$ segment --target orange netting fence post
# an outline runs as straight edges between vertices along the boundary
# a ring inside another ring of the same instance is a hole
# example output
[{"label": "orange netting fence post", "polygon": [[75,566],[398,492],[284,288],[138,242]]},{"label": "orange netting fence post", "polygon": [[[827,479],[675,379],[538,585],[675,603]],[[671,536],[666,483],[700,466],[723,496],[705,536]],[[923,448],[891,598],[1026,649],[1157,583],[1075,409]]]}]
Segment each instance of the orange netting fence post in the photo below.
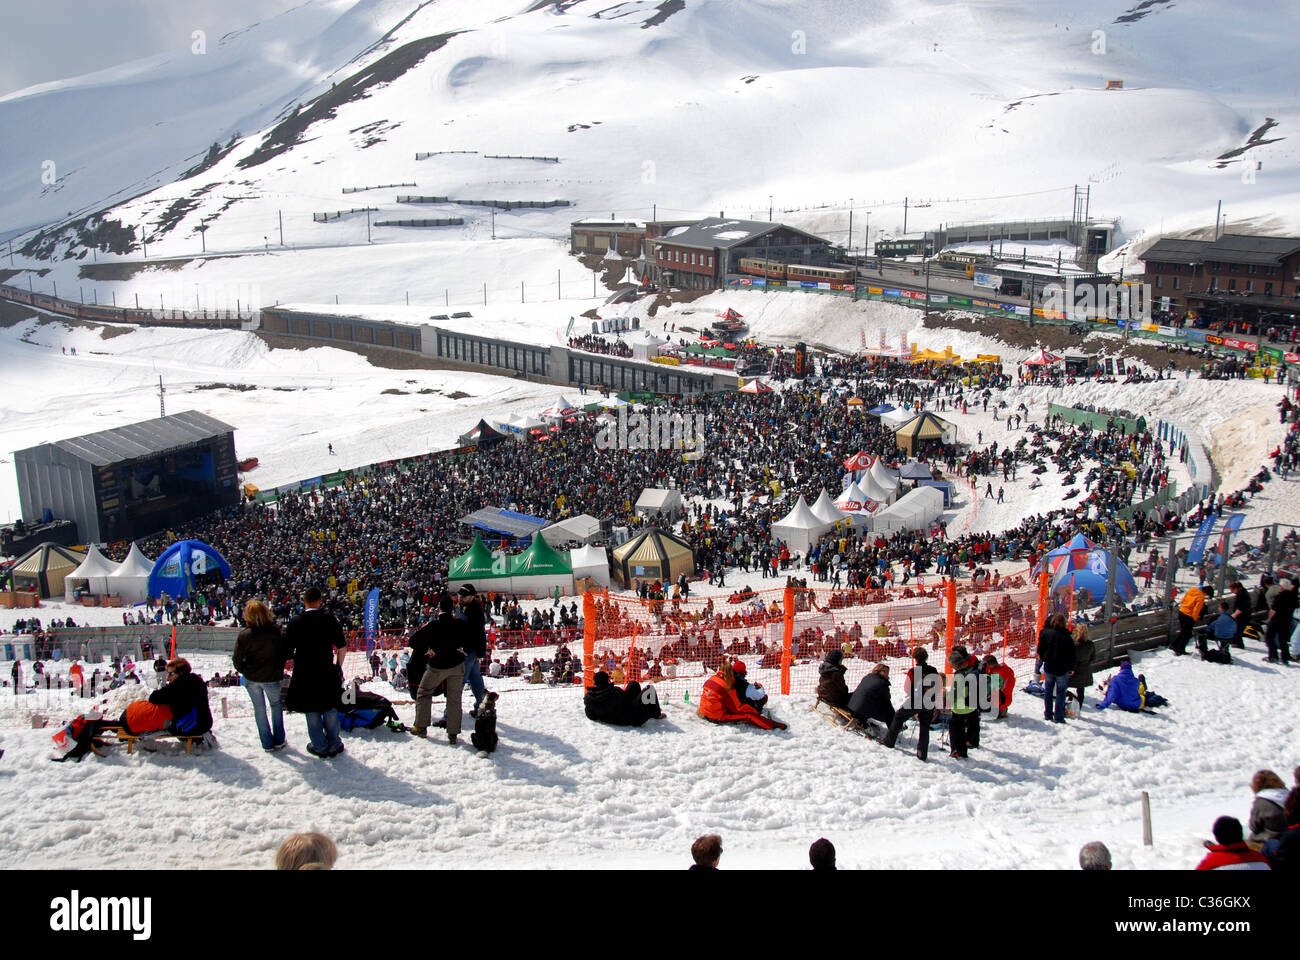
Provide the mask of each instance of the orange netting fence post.
[{"label": "orange netting fence post", "polygon": [[956,600],[957,592],[955,579],[949,579],[946,584],[946,594],[947,610],[945,636],[944,673],[949,675],[952,671],[950,657],[955,644],[956,624]]},{"label": "orange netting fence post", "polygon": [[781,694],[790,695],[790,671],[795,612],[794,607],[794,591],[792,587],[787,586],[784,591],[784,604],[783,611],[784,617],[783,646],[781,664]]},{"label": "orange netting fence post", "polygon": [[1036,624],[1036,634],[1040,634],[1045,625],[1048,611],[1049,585],[1050,574],[1046,564],[1040,574],[1038,588],[1038,600]]},{"label": "orange netting fence post", "polygon": [[584,620],[583,643],[583,680],[584,688],[594,686],[594,651],[598,627],[596,615],[596,599],[593,591],[589,591],[583,595],[583,612]]},{"label": "orange netting fence post", "polygon": [[171,641],[170,646],[171,650],[170,659],[176,659],[176,650],[177,628],[175,624],[173,624],[171,634]]}]

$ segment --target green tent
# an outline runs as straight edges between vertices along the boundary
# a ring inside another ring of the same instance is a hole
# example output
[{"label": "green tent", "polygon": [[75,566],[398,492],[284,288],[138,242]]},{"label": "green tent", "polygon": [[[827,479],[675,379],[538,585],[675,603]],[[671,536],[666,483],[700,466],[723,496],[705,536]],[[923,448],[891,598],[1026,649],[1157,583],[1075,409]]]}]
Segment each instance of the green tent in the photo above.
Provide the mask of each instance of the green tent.
[{"label": "green tent", "polygon": [[570,561],[553,548],[540,536],[535,536],[529,548],[519,555],[510,558],[510,575],[517,576],[573,575]]},{"label": "green tent", "polygon": [[480,537],[476,536],[470,548],[462,555],[450,561],[448,581],[473,581],[489,579],[500,579],[509,577],[507,562],[496,563],[492,553],[484,544]]}]

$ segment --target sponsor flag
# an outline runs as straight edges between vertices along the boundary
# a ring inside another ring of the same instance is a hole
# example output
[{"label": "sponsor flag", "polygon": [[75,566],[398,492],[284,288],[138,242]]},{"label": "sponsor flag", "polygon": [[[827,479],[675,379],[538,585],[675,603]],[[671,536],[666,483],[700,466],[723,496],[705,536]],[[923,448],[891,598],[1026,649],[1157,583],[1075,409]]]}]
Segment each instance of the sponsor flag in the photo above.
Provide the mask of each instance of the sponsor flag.
[{"label": "sponsor flag", "polygon": [[1245,513],[1236,513],[1229,517],[1221,533],[1217,551],[1215,555],[1215,567],[1221,566],[1229,548],[1232,534],[1241,527],[1245,517]]},{"label": "sponsor flag", "polygon": [[374,650],[374,639],[377,628],[378,605],[380,590],[376,587],[371,590],[367,596],[365,604],[364,615],[365,646],[367,658]]},{"label": "sponsor flag", "polygon": [[1216,510],[1208,516],[1201,524],[1197,531],[1187,558],[1187,564],[1189,565],[1201,562],[1204,556],[1205,550],[1210,533],[1219,518],[1219,514]]}]

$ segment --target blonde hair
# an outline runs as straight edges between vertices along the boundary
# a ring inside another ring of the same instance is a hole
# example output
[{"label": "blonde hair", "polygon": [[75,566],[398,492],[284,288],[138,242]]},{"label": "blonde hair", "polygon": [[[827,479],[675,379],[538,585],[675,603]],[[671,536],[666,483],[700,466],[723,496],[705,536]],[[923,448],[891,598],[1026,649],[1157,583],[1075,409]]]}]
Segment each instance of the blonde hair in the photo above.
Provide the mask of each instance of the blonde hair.
[{"label": "blonde hair", "polygon": [[244,609],[244,619],[249,627],[258,628],[274,625],[275,621],[273,616],[267,606],[258,599],[250,599]]},{"label": "blonde hair", "polygon": [[889,668],[887,664],[883,663],[877,663],[873,668],[871,672],[874,674],[878,674],[882,676],[887,676],[889,672]]},{"label": "blonde hair", "polygon": [[1087,625],[1082,622],[1078,622],[1075,626],[1072,632],[1072,639],[1077,643],[1089,640],[1090,634]]},{"label": "blonde hair", "polygon": [[275,863],[276,870],[331,869],[338,856],[337,846],[331,838],[319,832],[292,834],[281,845],[276,854]]},{"label": "blonde hair", "polygon": [[735,682],[735,674],[731,663],[728,661],[723,663],[718,671],[718,675],[722,677],[728,689],[734,688]]}]

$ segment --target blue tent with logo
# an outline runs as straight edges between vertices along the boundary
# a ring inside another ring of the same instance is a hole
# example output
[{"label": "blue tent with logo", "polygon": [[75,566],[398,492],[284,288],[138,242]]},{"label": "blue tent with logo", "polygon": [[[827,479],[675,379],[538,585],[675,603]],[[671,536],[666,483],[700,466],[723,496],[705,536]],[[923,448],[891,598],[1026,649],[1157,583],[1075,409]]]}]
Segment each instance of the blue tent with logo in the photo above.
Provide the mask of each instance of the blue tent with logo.
[{"label": "blue tent with logo", "polygon": [[206,573],[219,572],[224,579],[230,577],[231,569],[220,553],[208,544],[195,540],[184,540],[171,544],[156,560],[148,581],[148,593],[157,598],[165,594],[173,598],[188,597],[193,588],[195,578]]}]

